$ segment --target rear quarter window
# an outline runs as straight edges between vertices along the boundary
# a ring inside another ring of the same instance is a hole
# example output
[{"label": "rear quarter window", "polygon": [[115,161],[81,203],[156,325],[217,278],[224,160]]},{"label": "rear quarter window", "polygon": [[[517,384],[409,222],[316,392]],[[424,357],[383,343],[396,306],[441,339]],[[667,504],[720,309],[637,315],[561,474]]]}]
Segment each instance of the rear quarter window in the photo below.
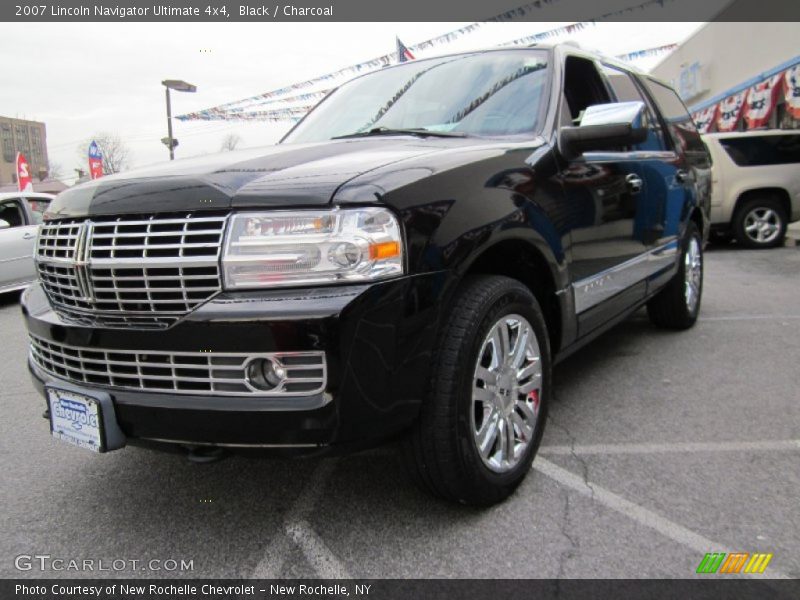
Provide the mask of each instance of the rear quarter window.
[{"label": "rear quarter window", "polygon": [[708,152],[694,123],[685,106],[673,89],[659,82],[646,77],[641,77],[661,113],[675,146],[685,152],[687,159],[696,164],[710,165],[710,160]]},{"label": "rear quarter window", "polygon": [[763,166],[789,164],[800,164],[800,134],[753,136],[734,138],[723,138],[718,141],[735,163],[739,166]]}]

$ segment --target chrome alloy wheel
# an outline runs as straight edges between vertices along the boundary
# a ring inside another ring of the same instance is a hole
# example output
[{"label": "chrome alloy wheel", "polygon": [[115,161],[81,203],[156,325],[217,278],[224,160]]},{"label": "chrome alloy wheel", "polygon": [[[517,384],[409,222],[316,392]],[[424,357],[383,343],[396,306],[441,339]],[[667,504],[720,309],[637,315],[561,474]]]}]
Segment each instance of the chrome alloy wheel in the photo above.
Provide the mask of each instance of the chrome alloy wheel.
[{"label": "chrome alloy wheel", "polygon": [[702,258],[699,240],[695,237],[691,237],[684,258],[685,296],[686,306],[690,313],[694,313],[697,307],[700,297],[702,281]]},{"label": "chrome alloy wheel", "polygon": [[542,366],[540,349],[533,327],[524,317],[516,314],[504,316],[492,326],[481,347],[473,375],[471,424],[476,446],[485,465],[494,472],[501,473],[511,470],[521,461],[535,435],[540,405],[542,381]]},{"label": "chrome alloy wheel", "polygon": [[767,244],[773,241],[780,235],[781,227],[781,218],[775,210],[765,207],[753,208],[745,217],[744,222],[744,230],[746,235],[754,242],[761,244]]}]

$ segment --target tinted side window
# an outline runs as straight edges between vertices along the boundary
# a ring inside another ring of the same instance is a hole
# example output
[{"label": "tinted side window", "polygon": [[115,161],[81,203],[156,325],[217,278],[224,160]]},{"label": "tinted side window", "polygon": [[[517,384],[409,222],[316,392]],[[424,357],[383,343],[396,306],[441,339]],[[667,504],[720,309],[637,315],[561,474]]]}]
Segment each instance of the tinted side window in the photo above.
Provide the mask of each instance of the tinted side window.
[{"label": "tinted side window", "polygon": [[11,227],[17,227],[26,225],[24,215],[20,201],[16,199],[0,202],[0,219],[7,221]]},{"label": "tinted side window", "polygon": [[708,164],[708,154],[694,123],[683,103],[674,91],[665,85],[648,78],[642,78],[663,116],[674,144],[685,152],[688,158]]},{"label": "tinted side window", "polygon": [[665,150],[668,146],[665,141],[659,120],[654,115],[651,103],[643,94],[630,74],[614,67],[603,65],[604,70],[617,101],[622,102],[643,102],[647,108],[647,117],[648,137],[646,141],[636,146],[636,150]]},{"label": "tinted side window", "polygon": [[761,136],[721,139],[720,143],[737,165],[742,166],[758,166],[788,164],[800,164],[800,134],[788,135]]},{"label": "tinted side window", "polygon": [[581,57],[569,56],[565,59],[564,72],[563,94],[572,124],[579,125],[584,112],[588,107],[611,102],[608,90],[593,61]]}]

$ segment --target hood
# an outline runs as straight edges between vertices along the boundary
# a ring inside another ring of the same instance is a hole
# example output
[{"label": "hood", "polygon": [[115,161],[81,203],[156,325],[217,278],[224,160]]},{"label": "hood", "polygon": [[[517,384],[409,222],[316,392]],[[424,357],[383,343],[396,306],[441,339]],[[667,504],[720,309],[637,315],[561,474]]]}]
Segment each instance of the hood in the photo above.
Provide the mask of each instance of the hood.
[{"label": "hood", "polygon": [[46,218],[80,217],[94,215],[132,214],[255,207],[316,206],[330,203],[336,190],[347,181],[389,164],[475,143],[465,138],[418,138],[402,136],[334,140],[312,144],[274,146],[176,161],[105,177],[76,186],[61,193],[51,205]]}]

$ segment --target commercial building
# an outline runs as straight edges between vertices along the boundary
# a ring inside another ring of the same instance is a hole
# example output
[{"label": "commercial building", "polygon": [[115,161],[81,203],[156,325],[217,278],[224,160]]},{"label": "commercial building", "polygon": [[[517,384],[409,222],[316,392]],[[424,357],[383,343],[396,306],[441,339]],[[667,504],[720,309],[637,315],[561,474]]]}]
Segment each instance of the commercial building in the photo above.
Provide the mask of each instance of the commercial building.
[{"label": "commercial building", "polygon": [[16,168],[15,161],[17,152],[22,152],[28,161],[34,180],[34,186],[37,179],[41,181],[47,178],[49,169],[46,140],[46,128],[43,122],[26,120],[0,116],[0,144],[2,144],[2,152],[0,156],[0,187],[16,183]]},{"label": "commercial building", "polygon": [[800,32],[797,23],[751,22],[710,22],[703,26],[651,70],[652,74],[673,84],[689,108],[700,128],[705,131],[730,130],[744,130],[750,128],[800,128],[800,83],[796,80],[800,72]]}]

